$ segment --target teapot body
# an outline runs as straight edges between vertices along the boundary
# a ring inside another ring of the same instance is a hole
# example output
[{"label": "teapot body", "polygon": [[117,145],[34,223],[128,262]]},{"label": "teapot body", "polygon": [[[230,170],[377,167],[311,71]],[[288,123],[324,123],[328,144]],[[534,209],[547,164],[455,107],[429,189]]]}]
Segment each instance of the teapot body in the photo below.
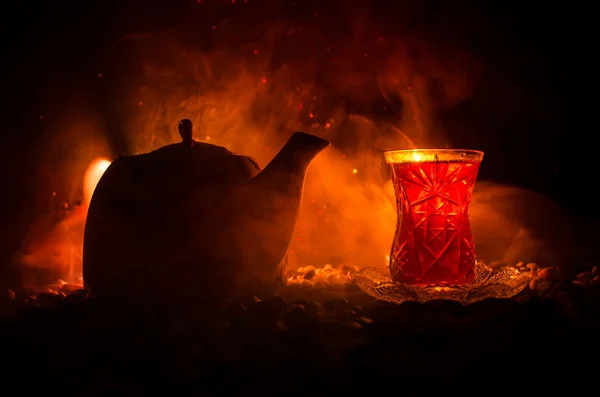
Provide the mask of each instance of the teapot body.
[{"label": "teapot body", "polygon": [[[215,298],[240,291],[240,285],[250,286],[242,275],[247,275],[247,269],[236,268],[240,253],[235,253],[238,241],[232,241],[232,236],[240,237],[252,232],[252,225],[240,221],[248,209],[243,190],[261,170],[254,160],[246,156],[236,155],[221,147],[199,143],[190,148],[172,147],[168,146],[147,154],[120,157],[111,164],[96,188],[88,212],[84,242],[84,278],[87,288],[97,296],[116,297],[137,301],[158,301],[172,300],[177,303]],[[276,272],[283,282],[285,270],[277,268]]]},{"label": "teapot body", "polygon": [[122,298],[142,303],[163,304],[179,308],[188,303],[193,307],[232,295],[272,293],[286,280],[286,256],[298,216],[306,172],[312,159],[330,144],[326,139],[296,131],[263,171],[250,157],[237,155],[222,147],[193,141],[191,120],[181,120],[178,127],[183,142],[166,146],[147,154],[120,157],[109,166],[98,183],[91,200],[84,233],[83,269],[85,286],[97,297]]}]

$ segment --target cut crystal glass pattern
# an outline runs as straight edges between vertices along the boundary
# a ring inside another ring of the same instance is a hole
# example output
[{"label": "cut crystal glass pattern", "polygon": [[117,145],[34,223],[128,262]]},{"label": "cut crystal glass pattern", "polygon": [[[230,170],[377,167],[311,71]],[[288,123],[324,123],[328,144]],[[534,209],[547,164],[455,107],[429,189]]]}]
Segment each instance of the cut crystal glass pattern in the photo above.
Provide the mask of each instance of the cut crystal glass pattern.
[{"label": "cut crystal glass pattern", "polygon": [[391,163],[396,194],[398,211],[398,225],[390,257],[390,268],[392,280],[410,284],[444,283],[449,284],[470,284],[474,281],[475,249],[469,221],[469,206],[479,167],[479,162],[453,161],[431,161],[433,162]]}]

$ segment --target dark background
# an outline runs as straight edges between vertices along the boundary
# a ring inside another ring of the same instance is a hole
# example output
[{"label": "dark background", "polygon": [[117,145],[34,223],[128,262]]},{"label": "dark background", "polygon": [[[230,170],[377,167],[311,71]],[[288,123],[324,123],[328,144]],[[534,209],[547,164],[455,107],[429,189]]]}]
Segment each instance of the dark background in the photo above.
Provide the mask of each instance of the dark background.
[{"label": "dark background", "polygon": [[[573,212],[595,218],[595,136],[597,131],[593,101],[598,71],[594,71],[592,38],[595,30],[591,11],[575,2],[561,3],[502,1],[431,1],[411,2],[412,17],[431,21],[432,29],[448,29],[450,41],[462,27],[452,21],[466,20],[479,24],[477,37],[468,38],[472,47],[490,65],[531,94],[523,104],[523,98],[506,98],[502,84],[492,84],[477,91],[472,98],[446,114],[442,120],[454,146],[483,149],[487,154],[479,177],[525,187],[551,197]],[[280,14],[306,22],[318,8],[321,17],[319,22],[343,35],[345,19],[350,10],[367,8],[382,21],[379,28],[391,36],[402,25],[407,7],[399,7],[393,2],[298,1],[295,7],[291,1],[239,1],[235,6],[225,7],[230,1],[204,1],[200,8],[195,0],[108,1],[40,1],[7,3],[0,17],[0,39],[2,43],[0,130],[2,134],[0,179],[3,187],[0,203],[2,220],[0,254],[2,280],[7,281],[4,271],[23,237],[44,208],[39,203],[40,164],[36,161],[46,149],[41,143],[45,135],[53,133],[53,115],[68,115],[78,101],[84,99],[95,106],[111,132],[111,142],[115,155],[127,152],[127,148],[119,137],[123,121],[110,109],[117,91],[108,86],[99,91],[95,77],[99,70],[115,69],[115,60],[105,56],[106,50],[120,38],[132,32],[147,32],[181,24],[222,20],[230,14],[264,10],[264,20],[276,20]],[[513,106],[518,99],[523,111],[503,114],[503,107]],[[471,126],[468,133],[451,125],[463,123]]]}]

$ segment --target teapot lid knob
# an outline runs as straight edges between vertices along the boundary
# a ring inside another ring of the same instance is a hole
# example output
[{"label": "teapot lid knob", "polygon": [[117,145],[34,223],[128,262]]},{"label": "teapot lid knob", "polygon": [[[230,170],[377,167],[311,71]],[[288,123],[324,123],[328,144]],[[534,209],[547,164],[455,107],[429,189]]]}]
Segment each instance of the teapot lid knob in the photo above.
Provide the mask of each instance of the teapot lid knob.
[{"label": "teapot lid knob", "polygon": [[193,144],[193,125],[190,119],[182,119],[179,123],[179,133],[182,139],[182,143],[186,146],[191,147]]}]

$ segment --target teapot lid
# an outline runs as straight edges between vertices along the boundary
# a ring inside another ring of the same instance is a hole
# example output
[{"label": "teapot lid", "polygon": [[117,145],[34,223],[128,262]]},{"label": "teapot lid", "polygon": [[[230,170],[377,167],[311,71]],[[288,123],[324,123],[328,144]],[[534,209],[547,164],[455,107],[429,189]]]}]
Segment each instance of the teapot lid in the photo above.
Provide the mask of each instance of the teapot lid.
[{"label": "teapot lid", "polygon": [[183,145],[188,147],[192,147],[194,143],[193,138],[193,125],[190,119],[182,119],[179,124],[178,130],[181,137]]},{"label": "teapot lid", "polygon": [[191,120],[187,119],[182,119],[178,125],[178,130],[182,140],[180,143],[170,144],[157,149],[151,152],[153,154],[171,156],[167,153],[171,153],[176,156],[188,154],[208,156],[208,157],[234,155],[234,153],[223,147],[203,142],[198,142],[193,139],[193,124]]},{"label": "teapot lid", "polygon": [[151,175],[155,176],[159,174],[184,176],[187,181],[206,181],[211,179],[224,180],[237,180],[237,178],[252,178],[260,171],[260,167],[249,157],[236,154],[224,147],[193,140],[193,125],[190,119],[182,119],[177,126],[182,142],[166,145],[140,157],[151,161],[144,161],[144,169]]}]

